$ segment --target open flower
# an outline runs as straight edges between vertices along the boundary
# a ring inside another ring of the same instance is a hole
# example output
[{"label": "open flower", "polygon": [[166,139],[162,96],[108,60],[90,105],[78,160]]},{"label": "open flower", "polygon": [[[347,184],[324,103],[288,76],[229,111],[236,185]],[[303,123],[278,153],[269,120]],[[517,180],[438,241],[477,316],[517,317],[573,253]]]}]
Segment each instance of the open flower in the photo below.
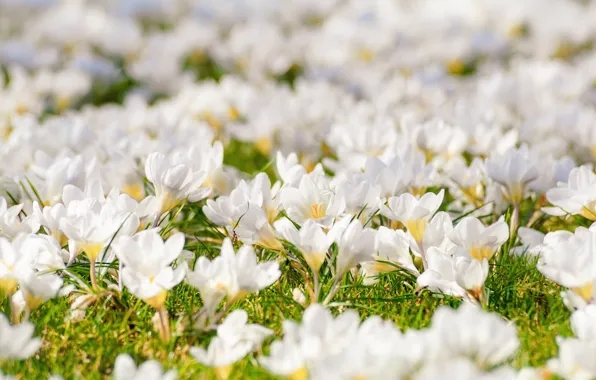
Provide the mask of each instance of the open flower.
[{"label": "open flower", "polygon": [[524,146],[518,149],[513,148],[509,150],[503,155],[495,155],[490,157],[486,162],[486,167],[487,175],[495,181],[503,186],[504,190],[504,194],[512,204],[519,205],[526,195],[528,184],[537,178],[539,173],[530,156],[527,147]]},{"label": "open flower", "polygon": [[194,172],[187,166],[183,164],[174,164],[164,155],[160,153],[152,153],[147,158],[145,166],[145,173],[148,180],[154,185],[155,191],[155,196],[159,204],[159,215],[162,215],[178,205],[186,199],[190,202],[196,202],[208,196],[212,189],[201,186],[207,177],[207,173],[203,171],[198,171]]},{"label": "open flower", "polygon": [[299,230],[295,227],[293,223],[287,219],[283,218],[275,223],[275,228],[283,238],[294,245],[301,253],[308,266],[315,272],[318,272],[325,259],[327,252],[333,241],[332,237],[328,236],[318,224],[313,220],[306,221]]},{"label": "open flower", "polygon": [[0,361],[11,360],[20,360],[29,358],[39,350],[41,346],[41,339],[37,338],[33,338],[34,329],[34,325],[28,322],[24,322],[17,325],[11,326],[8,320],[4,314],[0,312]]},{"label": "open flower", "polygon": [[373,255],[374,260],[361,263],[366,276],[365,282],[370,283],[374,282],[375,276],[379,273],[394,271],[399,268],[402,268],[416,276],[420,274],[413,262],[410,252],[410,243],[411,237],[401,230],[394,230],[381,226],[376,233],[375,244],[375,255]]},{"label": "open flower", "polygon": [[338,252],[336,260],[336,281],[342,278],[345,273],[358,264],[362,262],[366,262],[371,260],[375,251],[375,243],[376,231],[370,228],[364,228],[359,220],[356,219],[350,223],[344,231],[336,237]]},{"label": "open flower", "polygon": [[546,199],[556,207],[546,207],[542,209],[548,214],[558,216],[562,216],[567,214],[576,215],[580,215],[592,221],[596,221],[596,175],[590,165],[586,165],[572,169],[566,183],[559,183],[557,187],[546,191]]},{"label": "open flower", "polygon": [[175,380],[177,377],[177,372],[174,370],[164,372],[160,363],[155,360],[150,360],[143,363],[137,367],[133,358],[127,354],[120,354],[116,359],[112,379],[115,380]]},{"label": "open flower", "polygon": [[505,221],[501,219],[486,228],[481,221],[474,217],[469,216],[463,218],[455,227],[448,237],[456,246],[466,249],[471,257],[479,261],[486,259],[490,259],[507,240],[509,237],[509,228]]},{"label": "open flower", "polygon": [[181,254],[184,246],[185,236],[181,233],[176,233],[164,242],[156,228],[142,231],[131,237],[123,236],[114,243],[113,249],[117,256],[124,264],[121,275],[124,284],[132,294],[146,302],[157,309],[162,308],[166,298],[167,292],[184,279],[185,271],[185,266],[181,265],[174,269],[171,265]]},{"label": "open flower", "polygon": [[225,239],[222,244],[220,255],[211,261],[203,256],[199,257],[193,271],[188,271],[186,282],[200,290],[203,301],[213,299],[213,295],[223,291],[227,296],[227,303],[231,304],[244,298],[247,294],[256,292],[274,283],[281,276],[278,263],[272,262],[258,263],[253,247],[241,246],[236,254],[230,239]]},{"label": "open flower", "polygon": [[334,219],[342,213],[346,207],[345,200],[341,197],[336,196],[329,187],[328,180],[322,175],[314,173],[309,175],[304,175],[301,179],[298,187],[286,187],[281,192],[281,200],[283,207],[290,218],[295,222],[302,225],[306,220],[312,219],[325,228],[329,228],[332,224]]},{"label": "open flower", "polygon": [[408,232],[415,240],[419,245],[422,242],[427,225],[429,221],[437,211],[441,205],[444,195],[444,189],[437,194],[431,193],[426,193],[419,199],[409,193],[405,193],[397,197],[393,197],[389,198],[387,206],[380,202],[380,213],[391,220],[400,222],[406,227]]}]

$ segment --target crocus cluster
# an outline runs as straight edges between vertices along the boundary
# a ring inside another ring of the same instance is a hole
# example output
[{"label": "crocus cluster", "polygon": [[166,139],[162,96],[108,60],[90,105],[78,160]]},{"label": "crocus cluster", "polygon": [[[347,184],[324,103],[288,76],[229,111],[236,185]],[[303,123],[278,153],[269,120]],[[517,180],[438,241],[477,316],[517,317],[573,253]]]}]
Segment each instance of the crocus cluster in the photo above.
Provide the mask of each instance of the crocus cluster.
[{"label": "crocus cluster", "polygon": [[[98,350],[116,354],[101,368],[115,379],[171,379],[211,374],[222,380],[244,376],[247,368],[287,379],[494,379],[596,379],[596,175],[593,164],[596,160],[596,1],[545,0],[156,0],[114,1],[72,0],[0,0],[0,369],[12,376],[21,368],[35,369],[59,331],[70,331],[93,310],[123,313],[150,320],[160,352],[121,352],[120,346]],[[558,289],[547,295],[568,307],[572,336],[557,336],[558,352],[536,368],[524,367],[526,352],[517,323],[490,301],[511,261],[528,264],[535,275]],[[423,328],[397,325],[395,316],[369,307],[364,318],[355,310],[358,300],[343,297],[355,289],[396,293],[397,282],[408,297],[450,302],[433,310],[404,310],[402,314],[425,315],[431,324]],[[65,304],[64,329],[46,323]],[[178,369],[169,359],[181,354],[193,363]],[[266,309],[267,318],[257,319],[254,311]],[[273,309],[271,299],[288,306]]]}]

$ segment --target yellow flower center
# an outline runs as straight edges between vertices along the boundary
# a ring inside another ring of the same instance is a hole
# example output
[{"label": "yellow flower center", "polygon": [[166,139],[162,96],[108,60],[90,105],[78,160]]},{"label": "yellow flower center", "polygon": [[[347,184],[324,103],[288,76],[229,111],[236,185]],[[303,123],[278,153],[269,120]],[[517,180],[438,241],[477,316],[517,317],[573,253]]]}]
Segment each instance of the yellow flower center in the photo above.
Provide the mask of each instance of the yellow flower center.
[{"label": "yellow flower center", "polygon": [[221,129],[222,128],[222,124],[211,112],[205,111],[198,115],[199,119],[204,121],[211,126],[212,129],[217,130]]},{"label": "yellow flower center", "polygon": [[6,296],[11,296],[16,292],[18,284],[17,280],[13,278],[3,278],[5,279],[0,279],[0,290],[2,290]]},{"label": "yellow flower center", "polygon": [[590,282],[585,285],[581,287],[577,287],[572,289],[575,293],[582,297],[586,302],[590,302],[592,298],[593,292],[593,284],[594,283]]},{"label": "yellow flower center", "polygon": [[85,252],[90,261],[96,261],[99,255],[103,248],[103,244],[101,243],[82,243],[84,244],[80,244],[80,248]]},{"label": "yellow flower center", "polygon": [[30,293],[26,291],[23,291],[23,294],[27,308],[30,312],[31,312],[37,309],[43,304],[44,300],[43,298],[36,296],[35,296]]},{"label": "yellow flower center", "polygon": [[325,252],[321,253],[308,253],[304,252],[304,258],[307,264],[314,272],[318,272],[320,269],[324,261],[326,256]]},{"label": "yellow flower center", "polygon": [[405,223],[405,225],[408,231],[419,245],[422,242],[427,224],[427,221],[422,219],[417,219],[415,220],[410,220]]},{"label": "yellow flower center", "polygon": [[257,139],[255,143],[255,147],[262,155],[267,156],[269,155],[272,149],[273,145],[272,139],[269,137],[262,137],[258,139]]},{"label": "yellow flower center", "polygon": [[580,215],[587,219],[591,220],[592,221],[596,221],[596,201],[592,201],[587,205],[582,207],[581,212],[580,210]]},{"label": "yellow flower center", "polygon": [[469,249],[469,253],[472,258],[480,262],[481,262],[486,258],[487,260],[491,258],[493,254],[493,253],[490,248],[486,247],[473,247]]},{"label": "yellow flower center", "polygon": [[65,96],[58,96],[56,100],[56,106],[57,110],[61,112],[65,110],[70,107],[71,103],[71,99],[69,97]]},{"label": "yellow flower center", "polygon": [[165,304],[165,303],[167,296],[167,292],[166,290],[162,290],[161,292],[157,294],[157,295],[145,300],[145,302],[154,308],[158,310],[162,308]]},{"label": "yellow flower center", "polygon": [[236,108],[232,106],[228,108],[228,116],[230,120],[234,121],[240,119],[240,113],[237,108]]},{"label": "yellow flower center", "polygon": [[366,48],[362,48],[358,50],[357,55],[358,59],[365,62],[371,62],[375,57],[375,53],[371,50]]},{"label": "yellow flower center", "polygon": [[326,210],[322,204],[320,203],[315,203],[310,206],[310,216],[314,219],[318,219],[322,218],[326,216]]},{"label": "yellow flower center", "polygon": [[289,375],[287,376],[287,380],[307,380],[308,378],[308,371],[306,367],[302,367],[300,368]]},{"label": "yellow flower center", "polygon": [[221,366],[214,369],[215,374],[217,380],[227,380],[229,377],[232,371],[233,367],[234,366],[230,364],[230,365]]},{"label": "yellow flower center", "polygon": [[140,201],[144,199],[144,190],[142,184],[138,183],[133,183],[135,184],[125,184],[122,189],[122,192],[128,195],[132,198],[138,201]]}]

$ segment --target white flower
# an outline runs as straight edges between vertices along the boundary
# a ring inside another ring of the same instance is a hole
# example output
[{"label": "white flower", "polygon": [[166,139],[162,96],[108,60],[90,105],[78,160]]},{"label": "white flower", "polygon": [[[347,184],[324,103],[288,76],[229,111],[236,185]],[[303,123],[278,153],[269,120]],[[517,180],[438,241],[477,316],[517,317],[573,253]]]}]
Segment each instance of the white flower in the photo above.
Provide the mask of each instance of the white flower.
[{"label": "white flower", "polygon": [[[82,156],[68,157],[52,157],[42,151],[38,151],[35,155],[35,163],[31,165],[30,170],[34,175],[31,179],[31,184],[28,189],[33,200],[39,200],[45,205],[54,205],[61,201],[63,192],[63,188],[67,185],[72,185],[80,187],[84,187],[87,180],[88,174],[93,172],[95,165],[94,159],[87,163]],[[36,199],[38,195],[41,199]]]},{"label": "white flower", "polygon": [[411,237],[401,230],[394,230],[381,226],[377,231],[375,239],[375,248],[376,254],[373,256],[374,260],[361,263],[363,269],[366,275],[365,281],[370,284],[374,282],[374,278],[378,273],[394,271],[398,268],[402,268],[417,276],[420,274],[414,263],[410,254],[410,243]]},{"label": "white flower", "polygon": [[[340,279],[348,271],[359,263],[372,260],[375,249],[375,239],[377,231],[370,228],[363,228],[362,223],[356,219],[349,224],[347,228],[343,227],[334,226],[334,228],[345,228],[342,233],[338,235],[336,239],[338,250],[336,261],[336,279]],[[333,236],[333,230],[329,233]]]},{"label": "white flower", "polygon": [[464,303],[456,310],[446,307],[440,307],[433,315],[431,323],[432,329],[436,333],[435,340],[442,346],[442,351],[439,355],[447,359],[452,358],[463,357],[473,360],[481,366],[491,367],[502,363],[513,356],[516,352],[520,345],[517,336],[517,330],[514,325],[505,321],[499,315],[486,312],[480,308],[469,303]]},{"label": "white flower", "polygon": [[547,207],[542,209],[547,213],[551,215],[562,216],[568,213],[574,215],[580,215],[592,221],[596,221],[596,197],[594,193],[596,189],[596,176],[591,165],[585,165],[580,167],[572,169],[566,183],[559,183],[557,187],[546,192],[547,200],[557,207]]},{"label": "white flower", "polygon": [[211,340],[207,350],[200,347],[191,347],[189,352],[195,360],[204,365],[215,368],[218,378],[227,379],[232,369],[232,365],[246,356],[253,350],[253,343],[248,341],[239,340],[235,341],[227,340],[217,336]]},{"label": "white flower", "polygon": [[573,234],[566,231],[558,231],[549,233],[545,236],[543,245],[541,247],[541,255],[536,267],[544,276],[561,285],[570,289],[582,298],[586,303],[590,303],[593,298],[593,284],[596,277],[594,266],[594,262],[596,255],[596,247],[594,247],[594,237],[596,233],[596,225],[593,225],[589,230],[582,227],[578,227]]},{"label": "white flower", "polygon": [[19,286],[26,306],[30,311],[34,311],[45,302],[58,296],[63,284],[63,280],[56,273],[48,273],[30,272],[27,276],[19,279]]},{"label": "white flower", "polygon": [[574,311],[571,316],[570,321],[572,329],[576,337],[581,340],[587,341],[591,341],[596,342],[596,305],[587,305],[586,307],[580,310]]},{"label": "white flower", "polygon": [[242,215],[238,223],[233,230],[236,234],[239,240],[245,244],[256,245],[279,251],[283,249],[283,245],[282,245],[269,222],[267,215],[264,210],[251,204],[246,213]]},{"label": "white flower", "polygon": [[197,202],[209,195],[211,189],[207,188],[201,187],[207,176],[206,171],[194,171],[186,165],[180,164],[173,164],[169,158],[160,153],[152,153],[147,158],[145,165],[145,173],[148,180],[154,185],[155,191],[155,195],[160,205],[160,215],[170,210],[178,205],[186,199],[190,202]]},{"label": "white flower", "polygon": [[490,259],[498,250],[501,246],[509,237],[509,227],[502,218],[495,223],[487,227],[484,226],[481,221],[474,217],[469,216],[462,219],[455,227],[448,237],[453,243],[459,247],[466,249],[471,257],[479,261],[485,258]]},{"label": "white flower", "polygon": [[279,235],[292,244],[300,251],[307,264],[313,272],[318,272],[325,259],[329,248],[333,242],[332,237],[328,236],[318,224],[313,220],[306,221],[299,230],[294,225],[290,220],[284,218],[277,221],[274,226]]},{"label": "white flower", "polygon": [[7,207],[7,203],[4,198],[0,198],[0,232],[7,237],[12,238],[21,233],[36,233],[40,227],[40,223],[38,218],[35,214],[29,215],[22,214],[24,204],[19,204],[11,207]]},{"label": "white flower", "polygon": [[185,236],[181,233],[176,233],[164,242],[156,228],[142,231],[131,237],[123,236],[114,243],[113,249],[117,256],[124,264],[121,275],[124,284],[132,294],[158,309],[163,305],[167,292],[184,279],[186,266],[181,265],[174,269],[170,266],[181,254],[184,246]]},{"label": "white flower", "polygon": [[408,233],[415,239],[418,244],[422,242],[428,222],[438,210],[443,200],[445,190],[441,190],[438,194],[430,193],[426,193],[419,199],[409,193],[405,193],[397,197],[391,197],[388,201],[388,206],[382,203],[379,204],[381,214],[389,219],[400,222],[406,226]]},{"label": "white flower", "polygon": [[4,238],[0,238],[0,289],[9,295],[11,295],[16,291],[19,280],[27,277],[33,271],[31,263],[28,256],[23,255],[15,250],[11,242]]},{"label": "white flower", "polygon": [[34,325],[28,322],[24,322],[17,325],[11,326],[8,320],[4,314],[0,313],[0,361],[11,360],[19,360],[26,359],[34,355],[41,348],[41,339],[37,338],[33,338],[34,329]]},{"label": "white flower", "polygon": [[431,247],[426,253],[427,267],[421,275],[417,279],[417,284],[419,288],[427,288],[434,292],[440,292],[447,295],[451,295],[457,297],[466,297],[466,290],[459,285],[456,280],[456,272],[454,266],[455,265],[453,256],[436,247]]},{"label": "white flower", "polygon": [[325,228],[329,228],[332,224],[334,219],[340,215],[345,209],[346,205],[344,199],[335,195],[329,187],[328,181],[323,175],[313,174],[302,176],[298,187],[287,187],[281,190],[281,201],[284,209],[291,220],[301,225],[307,220],[312,219]]},{"label": "white flower", "polygon": [[495,181],[504,187],[504,193],[511,203],[518,205],[523,200],[528,184],[537,178],[539,174],[538,170],[530,158],[527,146],[517,149],[511,149],[502,155],[491,156],[486,162],[486,167],[487,175]]},{"label": "white flower", "polygon": [[172,370],[164,372],[160,363],[155,360],[150,360],[143,363],[137,367],[133,358],[127,354],[120,354],[116,359],[114,366],[114,369],[112,377],[113,380],[175,380],[177,376],[176,370]]},{"label": "white flower", "polygon": [[276,166],[277,172],[284,184],[288,186],[297,187],[301,178],[306,174],[306,170],[303,166],[298,163],[298,158],[296,154],[292,153],[285,158],[281,152],[276,152]]},{"label": "white flower", "polygon": [[489,270],[488,260],[485,257],[481,262],[469,257],[456,257],[454,269],[455,273],[455,278],[458,285],[467,290],[470,295],[478,301],[482,301],[484,298],[483,292],[484,284],[488,276]]},{"label": "white flower", "polygon": [[558,357],[549,360],[546,366],[549,371],[565,379],[576,379],[581,380],[586,379],[593,379],[596,375],[596,363],[593,359],[596,355],[596,341],[592,340],[585,341],[578,339],[563,339],[559,337],[557,341],[559,348],[559,353]]},{"label": "white flower", "polygon": [[517,232],[518,236],[521,241],[521,246],[512,248],[510,252],[516,255],[523,255],[531,257],[536,256],[540,254],[541,246],[545,237],[545,234],[533,229],[525,227],[520,227]]},{"label": "white flower", "polygon": [[211,261],[203,256],[199,257],[193,271],[189,271],[187,275],[187,283],[199,289],[204,302],[214,299],[215,295],[223,292],[227,295],[229,304],[242,299],[249,293],[253,293],[269,286],[277,280],[281,274],[278,263],[272,262],[258,263],[253,247],[243,246],[235,253],[230,239],[225,239],[222,244],[220,255]]},{"label": "white flower", "polygon": [[247,324],[248,319],[248,315],[243,309],[233,310],[225,319],[224,322],[217,327],[217,336],[229,343],[248,342],[253,344],[253,350],[259,349],[264,339],[272,335],[274,331],[257,324]]}]

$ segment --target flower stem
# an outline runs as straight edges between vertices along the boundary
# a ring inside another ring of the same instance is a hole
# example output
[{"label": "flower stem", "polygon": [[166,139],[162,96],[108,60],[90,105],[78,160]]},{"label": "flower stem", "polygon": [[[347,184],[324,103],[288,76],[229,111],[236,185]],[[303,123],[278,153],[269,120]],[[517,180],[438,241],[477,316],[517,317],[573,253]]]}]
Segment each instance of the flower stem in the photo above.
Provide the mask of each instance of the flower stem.
[{"label": "flower stem", "polygon": [[315,301],[310,303],[317,303],[319,300],[320,285],[319,280],[319,275],[318,271],[313,271],[313,282],[314,294],[313,301]]},{"label": "flower stem", "polygon": [[520,207],[518,203],[517,203],[513,205],[513,211],[511,216],[510,225],[510,238],[513,243],[513,239],[516,234],[519,223],[519,207]]},{"label": "flower stem", "polygon": [[93,291],[98,289],[98,285],[96,269],[96,264],[95,260],[91,259],[90,262],[90,278]]},{"label": "flower stem", "polygon": [[159,307],[158,311],[160,322],[161,329],[160,330],[160,334],[162,341],[166,342],[170,341],[171,337],[170,325],[169,318],[169,314],[165,306],[166,305]]},{"label": "flower stem", "polygon": [[158,212],[155,217],[152,223],[152,227],[155,228],[159,226],[159,225],[161,214]]},{"label": "flower stem", "polygon": [[338,277],[336,277],[330,290],[330,291],[325,299],[324,298],[323,305],[328,305],[329,303],[334,297],[337,293],[339,289],[340,278]]}]

